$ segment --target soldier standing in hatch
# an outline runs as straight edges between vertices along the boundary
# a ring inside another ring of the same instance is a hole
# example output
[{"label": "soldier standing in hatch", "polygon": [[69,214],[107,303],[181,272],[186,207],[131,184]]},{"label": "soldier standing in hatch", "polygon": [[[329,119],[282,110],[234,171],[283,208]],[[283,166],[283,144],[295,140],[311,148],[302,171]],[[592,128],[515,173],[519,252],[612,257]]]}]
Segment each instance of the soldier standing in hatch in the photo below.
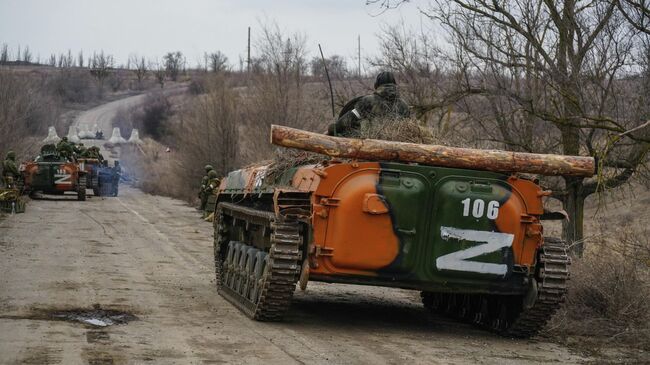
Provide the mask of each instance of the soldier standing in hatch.
[{"label": "soldier standing in hatch", "polygon": [[199,208],[200,210],[204,210],[205,209],[205,205],[207,202],[207,196],[204,192],[207,186],[209,181],[209,177],[208,176],[210,172],[214,170],[212,166],[208,164],[204,167],[206,175],[202,177],[200,189],[198,195],[199,198],[201,203]]},{"label": "soldier standing in hatch", "polygon": [[19,172],[16,163],[16,155],[14,151],[9,151],[6,156],[5,160],[3,161],[2,168],[2,176],[6,187],[13,187],[15,180],[19,178]]},{"label": "soldier standing in hatch", "polygon": [[374,85],[375,91],[373,94],[358,97],[348,102],[342,109],[336,122],[329,125],[327,133],[329,135],[350,136],[361,127],[361,121],[366,120],[370,122],[377,118],[383,117],[404,118],[408,118],[410,114],[409,108],[405,101],[399,97],[396,82],[394,76],[391,72],[381,72],[377,77]]}]

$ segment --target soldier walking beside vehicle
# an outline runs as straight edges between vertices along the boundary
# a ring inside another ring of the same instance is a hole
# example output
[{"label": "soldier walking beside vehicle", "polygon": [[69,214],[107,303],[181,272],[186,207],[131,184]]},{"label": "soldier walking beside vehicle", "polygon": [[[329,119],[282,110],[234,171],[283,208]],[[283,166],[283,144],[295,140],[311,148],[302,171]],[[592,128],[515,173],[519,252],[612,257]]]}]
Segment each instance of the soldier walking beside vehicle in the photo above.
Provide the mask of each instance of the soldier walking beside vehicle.
[{"label": "soldier walking beside vehicle", "polygon": [[19,172],[16,163],[16,155],[14,151],[9,151],[6,156],[5,160],[3,161],[2,168],[2,175],[4,183],[6,187],[12,187],[15,181],[19,176]]},{"label": "soldier walking beside vehicle", "polygon": [[329,125],[327,135],[353,136],[354,132],[360,130],[362,121],[374,122],[373,120],[384,117],[390,117],[400,119],[410,117],[410,111],[408,106],[404,100],[400,98],[394,76],[391,72],[381,72],[377,77],[374,85],[375,91],[373,94],[358,97],[348,102],[342,109],[336,122]]},{"label": "soldier walking beside vehicle", "polygon": [[208,196],[205,193],[206,188],[209,182],[209,173],[214,170],[212,165],[207,164],[209,165],[205,165],[204,170],[205,170],[205,174],[202,178],[200,188],[198,195],[198,196],[200,200],[200,205],[199,210],[205,210],[205,204],[206,206]]}]

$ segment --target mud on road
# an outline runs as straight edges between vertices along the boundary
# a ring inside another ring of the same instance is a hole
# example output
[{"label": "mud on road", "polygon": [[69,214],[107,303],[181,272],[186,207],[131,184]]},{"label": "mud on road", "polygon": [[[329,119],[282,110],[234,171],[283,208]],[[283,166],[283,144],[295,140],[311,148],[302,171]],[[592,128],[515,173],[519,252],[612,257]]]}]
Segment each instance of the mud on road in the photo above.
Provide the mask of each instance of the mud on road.
[{"label": "mud on road", "polygon": [[[310,283],[307,293],[298,292],[286,321],[282,323],[260,323],[249,320],[218,295],[214,286],[210,224],[199,219],[199,213],[180,201],[145,194],[135,189],[123,187],[119,198],[91,198],[86,202],[77,202],[72,195],[32,201],[26,214],[5,217],[0,226],[0,363],[52,364],[221,363],[272,364],[393,363],[450,364],[483,363],[490,364],[555,362],[578,362],[583,359],[554,344],[537,341],[518,341],[500,338],[476,329],[438,318],[428,318],[413,292],[391,289]],[[127,314],[130,320],[103,325],[78,319],[80,313],[91,319],[93,313]],[[76,314],[67,319],[62,313]]]}]

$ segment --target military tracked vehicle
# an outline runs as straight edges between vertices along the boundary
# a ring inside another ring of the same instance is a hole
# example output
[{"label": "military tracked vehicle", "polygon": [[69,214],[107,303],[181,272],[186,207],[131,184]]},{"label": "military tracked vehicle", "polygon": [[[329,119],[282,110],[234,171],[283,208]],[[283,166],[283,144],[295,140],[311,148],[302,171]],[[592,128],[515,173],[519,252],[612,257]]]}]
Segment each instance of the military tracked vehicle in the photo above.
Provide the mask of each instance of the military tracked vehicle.
[{"label": "military tracked vehicle", "polygon": [[[505,153],[508,157],[495,170],[508,165],[513,169],[495,172],[477,162],[483,169],[473,169],[436,166],[431,156],[443,157],[440,164],[464,166],[471,153],[494,159],[498,151],[452,150],[423,152],[422,145],[377,141],[401,149],[420,149],[427,158],[414,158],[414,154],[393,154],[385,158],[395,161],[330,160],[317,164],[294,167],[279,173],[270,165],[254,166],[231,172],[222,181],[216,201],[214,228],[214,257],[218,292],[250,317],[262,321],[280,320],[288,309],[297,283],[304,289],[310,281],[395,287],[420,291],[423,304],[429,310],[462,319],[511,337],[528,337],[537,333],[564,300],[570,262],[565,244],[561,239],[543,236],[542,219],[546,217],[542,199],[547,194],[533,178],[519,174],[516,169],[586,175],[595,173],[595,162],[590,158]],[[369,145],[353,140],[325,136],[274,126],[273,143],[306,149],[339,157],[362,156]],[[463,155],[461,160],[455,161],[449,151]]]},{"label": "military tracked vehicle", "polygon": [[119,173],[115,167],[109,167],[106,161],[101,161],[95,158],[78,158],[77,161],[79,164],[80,168],[86,172],[86,179],[88,184],[87,188],[92,189],[94,196],[117,196],[118,191]]},{"label": "military tracked vehicle", "polygon": [[76,162],[80,164],[80,168],[86,172],[86,180],[88,185],[87,188],[92,189],[94,196],[100,196],[99,183],[99,170],[102,166],[102,162],[98,159],[92,158],[78,158]]},{"label": "military tracked vehicle", "polygon": [[46,194],[53,194],[60,195],[66,192],[76,192],[78,201],[86,201],[86,190],[87,186],[86,173],[78,163],[69,161],[58,154],[54,145],[47,145],[41,150],[41,154],[34,161],[21,164],[19,169],[22,177],[23,187],[23,192],[31,195],[36,192],[40,191]]}]

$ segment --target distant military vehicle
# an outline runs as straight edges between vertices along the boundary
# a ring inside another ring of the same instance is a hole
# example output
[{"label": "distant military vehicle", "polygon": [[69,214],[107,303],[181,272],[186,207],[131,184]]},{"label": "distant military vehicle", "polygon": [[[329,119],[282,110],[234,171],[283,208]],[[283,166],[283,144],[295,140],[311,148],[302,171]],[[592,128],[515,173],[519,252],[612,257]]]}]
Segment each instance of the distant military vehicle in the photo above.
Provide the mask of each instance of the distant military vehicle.
[{"label": "distant military vehicle", "polygon": [[89,158],[78,158],[77,162],[82,170],[86,172],[86,181],[88,185],[87,188],[92,189],[93,195],[98,196],[100,195],[99,182],[99,169],[103,166],[101,161],[99,159]]},{"label": "distant military vehicle", "polygon": [[[257,320],[279,320],[288,309],[297,281],[303,289],[311,281],[406,288],[420,291],[423,303],[429,310],[469,321],[507,336],[528,337],[538,332],[564,300],[570,262],[565,244],[561,239],[543,236],[542,220],[545,216],[542,198],[548,194],[533,179],[511,171],[555,174],[562,173],[585,176],[595,173],[594,158],[521,154],[504,151],[485,151],[377,141],[371,154],[394,161],[326,161],[322,163],[292,167],[280,173],[271,174],[272,165],[254,166],[232,172],[222,181],[216,203],[214,226],[214,257],[218,292],[250,317]],[[311,150],[344,157],[361,156],[373,145],[370,139],[363,145],[357,140],[324,136],[284,128],[272,136],[275,144],[302,148],[323,138],[323,143]],[[448,167],[432,166],[435,154]],[[409,153],[391,153],[400,148]]]},{"label": "distant military vehicle", "polygon": [[117,196],[119,179],[119,172],[117,168],[108,166],[108,162],[93,158],[78,158],[77,161],[79,164],[81,169],[86,172],[86,179],[88,184],[87,188],[92,189],[94,196]]},{"label": "distant military vehicle", "polygon": [[76,192],[78,200],[82,201],[86,200],[86,190],[87,186],[86,173],[78,163],[69,161],[58,154],[54,145],[46,145],[41,149],[41,153],[34,161],[21,164],[20,169],[23,185],[23,189],[25,193],[32,194],[39,191],[48,194],[63,194],[66,192]]}]

